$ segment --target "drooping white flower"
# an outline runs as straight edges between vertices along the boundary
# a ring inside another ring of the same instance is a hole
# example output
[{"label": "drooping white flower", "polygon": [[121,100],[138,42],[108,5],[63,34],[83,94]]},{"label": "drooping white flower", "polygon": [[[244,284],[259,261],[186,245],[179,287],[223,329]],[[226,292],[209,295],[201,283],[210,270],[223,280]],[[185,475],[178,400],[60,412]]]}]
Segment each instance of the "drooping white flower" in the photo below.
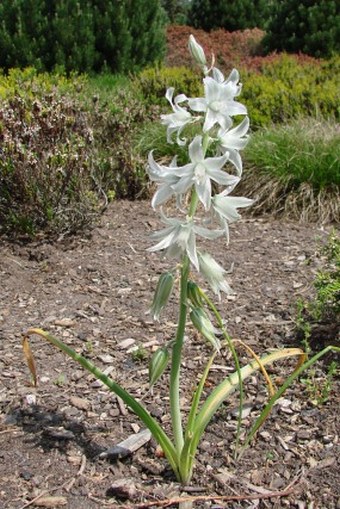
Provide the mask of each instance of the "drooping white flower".
[{"label": "drooping white flower", "polygon": [[222,153],[228,152],[229,156],[229,160],[236,168],[238,176],[241,176],[242,172],[242,160],[239,151],[243,149],[246,145],[248,141],[248,137],[246,134],[249,128],[249,118],[245,117],[241,123],[235,127],[231,129],[227,128],[226,130],[220,129],[217,134],[218,142],[219,140],[219,147]]},{"label": "drooping white flower", "polygon": [[186,193],[194,185],[199,199],[207,211],[210,207],[212,189],[211,180],[221,185],[234,185],[239,181],[238,177],[229,174],[221,170],[228,159],[229,155],[226,153],[219,157],[211,157],[205,158],[202,143],[202,136],[197,134],[189,146],[189,154],[191,162],[181,167],[176,168],[172,171],[179,178],[178,182],[172,185],[172,189],[179,195]]},{"label": "drooping white flower", "polygon": [[203,79],[204,84],[205,98],[200,98],[188,99],[189,107],[194,111],[201,112],[205,112],[205,118],[203,127],[203,131],[207,132],[217,123],[224,131],[230,127],[230,117],[241,114],[242,115],[247,113],[246,107],[233,99],[240,94],[241,86],[238,82],[239,80],[239,75],[237,71],[233,70],[225,81],[222,73],[215,68],[215,75],[218,79],[208,76]]},{"label": "drooping white flower", "polygon": [[229,295],[232,291],[229,285],[225,279],[225,274],[226,272],[224,268],[216,262],[216,260],[208,253],[204,253],[198,252],[199,268],[199,272],[204,276],[214,292],[218,295],[219,299],[221,298],[220,294],[221,290]]},{"label": "drooping white flower", "polygon": [[[155,208],[160,205],[166,202],[169,198],[175,194],[173,187],[179,180],[179,178],[173,171],[174,168],[177,168],[177,156],[175,156],[168,167],[163,165],[158,164],[153,157],[153,151],[150,151],[148,158],[148,164],[147,169],[150,180],[158,184],[158,188],[153,197],[151,203],[152,207]],[[177,200],[179,204],[180,197],[177,195]]]},{"label": "drooping white flower", "polygon": [[186,102],[187,98],[184,94],[178,94],[173,101],[174,87],[167,88],[166,97],[173,109],[173,113],[161,115],[161,123],[167,126],[167,139],[168,143],[173,143],[172,138],[173,133],[177,132],[177,141],[178,145],[185,145],[187,139],[181,139],[180,136],[182,131],[186,125],[192,122],[197,119],[192,117],[191,113],[184,107],[180,106],[180,103]]},{"label": "drooping white flower", "polygon": [[227,238],[229,243],[229,224],[234,222],[241,218],[241,216],[236,209],[240,208],[244,208],[249,206],[253,204],[254,200],[243,197],[233,196],[227,196],[233,188],[231,185],[231,187],[216,195],[212,199],[212,207],[221,224],[225,231]]},{"label": "drooping white flower", "polygon": [[168,257],[178,259],[184,254],[187,254],[191,263],[199,270],[199,264],[196,246],[196,234],[204,238],[214,240],[223,234],[223,230],[211,230],[195,224],[193,218],[188,218],[184,221],[176,218],[168,218],[162,212],[162,221],[166,226],[165,228],[156,232],[151,235],[152,238],[159,242],[156,245],[148,249],[151,252],[163,250]]}]

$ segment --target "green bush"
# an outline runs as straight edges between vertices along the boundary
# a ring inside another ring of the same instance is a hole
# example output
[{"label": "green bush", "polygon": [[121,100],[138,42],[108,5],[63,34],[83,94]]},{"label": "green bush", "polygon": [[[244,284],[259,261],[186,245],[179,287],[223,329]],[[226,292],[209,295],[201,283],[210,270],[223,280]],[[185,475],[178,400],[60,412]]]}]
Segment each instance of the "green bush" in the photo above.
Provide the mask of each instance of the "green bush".
[{"label": "green bush", "polygon": [[94,85],[86,82],[84,78],[73,78],[68,80],[64,77],[36,73],[31,69],[22,72],[17,70],[10,73],[8,78],[1,76],[0,81],[0,136],[1,143],[0,164],[0,232],[12,235],[23,234],[33,235],[42,230],[48,233],[71,233],[86,225],[93,223],[109,199],[113,197],[135,198],[137,194],[142,192],[145,178],[141,163],[131,150],[130,137],[136,125],[147,118],[145,110],[128,91],[115,94],[112,108],[108,106],[108,93],[88,97]]},{"label": "green bush", "polygon": [[308,220],[320,222],[340,221],[340,132],[337,122],[310,118],[296,120],[288,124],[272,126],[258,131],[252,135],[249,143],[245,149],[245,176],[240,185],[243,192],[256,198],[256,202],[252,207],[252,214],[259,214],[267,213],[277,216],[287,216],[294,219]]},{"label": "green bush", "polygon": [[298,304],[297,323],[298,333],[309,349],[314,348],[320,349],[326,344],[334,344],[340,341],[340,238],[334,229],[329,235],[327,244],[323,248],[320,253],[322,268],[317,273],[314,282],[315,295],[307,300],[299,300]]},{"label": "green bush", "polygon": [[193,0],[188,15],[188,24],[196,28],[201,28],[206,31],[210,31],[219,28],[223,28],[230,31],[241,30],[248,28],[263,28],[268,17],[271,7],[270,2],[263,0],[230,0],[227,2],[224,0]]},{"label": "green bush", "polygon": [[195,70],[190,69],[186,67],[166,67],[156,68],[152,67],[144,70],[135,77],[133,84],[136,90],[149,105],[164,105],[169,104],[165,98],[166,91],[168,87],[175,87],[175,95],[183,93],[190,97],[199,96],[203,94],[202,83],[200,74]]},{"label": "green bush", "polygon": [[292,53],[296,53],[300,52],[317,57],[329,57],[335,53],[339,53],[340,49],[340,11],[338,2],[334,0],[321,1],[317,0],[282,0],[274,3],[273,13],[267,29],[267,34],[263,42],[264,46],[267,51],[286,51]]},{"label": "green bush", "polygon": [[329,61],[323,61],[319,62],[311,59],[299,60],[294,56],[283,54],[268,61],[264,61],[259,72],[243,70],[241,74],[244,85],[242,92],[242,98],[248,109],[251,120],[253,126],[263,126],[284,121],[301,116],[320,114],[326,118],[330,116],[340,118],[340,97],[339,76],[340,56],[336,57]]},{"label": "green bush", "polygon": [[23,67],[32,66],[43,71],[50,71],[60,67],[68,72],[74,71],[85,72],[109,69],[115,72],[125,72],[140,69],[162,59],[165,48],[165,35],[164,31],[165,15],[159,0],[112,0],[105,2],[101,0],[52,0],[2,0],[0,7],[0,66],[7,70],[13,67]]},{"label": "green bush", "polygon": [[[244,67],[240,68],[241,79],[243,83],[242,98],[248,109],[252,127],[268,126],[272,123],[281,123],[300,116],[317,115],[340,118],[340,88],[339,84],[340,66],[340,56],[327,61],[319,61],[306,57],[299,57],[283,54],[267,59],[261,60],[260,71],[250,70]],[[198,70],[185,67],[163,67],[145,69],[134,78],[134,87],[148,105],[161,105],[165,107],[168,103],[165,98],[166,89],[172,85],[175,89],[175,94],[184,93],[189,97],[202,96],[201,76]]]}]

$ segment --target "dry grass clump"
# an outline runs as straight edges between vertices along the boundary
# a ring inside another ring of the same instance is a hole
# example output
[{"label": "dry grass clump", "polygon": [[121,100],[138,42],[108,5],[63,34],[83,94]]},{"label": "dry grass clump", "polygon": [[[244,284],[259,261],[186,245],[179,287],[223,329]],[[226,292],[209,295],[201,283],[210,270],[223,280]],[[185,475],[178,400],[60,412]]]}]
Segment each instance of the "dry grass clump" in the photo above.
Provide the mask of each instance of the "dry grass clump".
[{"label": "dry grass clump", "polygon": [[310,118],[298,120],[286,125],[272,127],[259,131],[253,135],[245,153],[245,175],[238,189],[245,195],[257,199],[250,212],[254,215],[270,214],[274,217],[283,217],[306,222],[310,221],[323,223],[330,222],[339,222],[340,218],[340,126],[335,122]]}]

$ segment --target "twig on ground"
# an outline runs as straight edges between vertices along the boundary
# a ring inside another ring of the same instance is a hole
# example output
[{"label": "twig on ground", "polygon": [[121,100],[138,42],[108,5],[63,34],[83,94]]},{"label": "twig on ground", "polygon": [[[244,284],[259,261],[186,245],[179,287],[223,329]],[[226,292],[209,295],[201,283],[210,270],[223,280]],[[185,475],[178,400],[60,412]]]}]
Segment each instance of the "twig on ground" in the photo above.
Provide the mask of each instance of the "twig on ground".
[{"label": "twig on ground", "polygon": [[143,503],[132,506],[124,506],[124,509],[146,509],[150,507],[167,507],[174,504],[178,504],[182,502],[216,501],[222,501],[227,502],[247,500],[259,500],[283,497],[287,496],[293,493],[301,476],[301,474],[293,480],[284,490],[254,495],[231,495],[233,496],[209,495],[205,496],[203,495],[192,497],[179,497],[171,499],[168,499]]}]

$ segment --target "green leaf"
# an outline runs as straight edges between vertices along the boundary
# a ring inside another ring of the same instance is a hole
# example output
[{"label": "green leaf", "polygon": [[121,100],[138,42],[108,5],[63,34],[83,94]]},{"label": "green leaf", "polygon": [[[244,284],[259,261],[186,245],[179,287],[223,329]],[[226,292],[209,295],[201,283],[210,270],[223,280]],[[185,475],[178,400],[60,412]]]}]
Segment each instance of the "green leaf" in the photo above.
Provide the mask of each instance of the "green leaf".
[{"label": "green leaf", "polygon": [[101,371],[88,360],[76,352],[57,338],[43,330],[38,328],[33,328],[28,330],[24,337],[28,338],[31,334],[36,334],[42,337],[61,350],[100,380],[113,392],[121,398],[126,404],[141,420],[151,432],[157,442],[159,443],[175,474],[179,480],[177,454],[174,446],[172,442],[158,423],[138,401],[119,385]]}]

